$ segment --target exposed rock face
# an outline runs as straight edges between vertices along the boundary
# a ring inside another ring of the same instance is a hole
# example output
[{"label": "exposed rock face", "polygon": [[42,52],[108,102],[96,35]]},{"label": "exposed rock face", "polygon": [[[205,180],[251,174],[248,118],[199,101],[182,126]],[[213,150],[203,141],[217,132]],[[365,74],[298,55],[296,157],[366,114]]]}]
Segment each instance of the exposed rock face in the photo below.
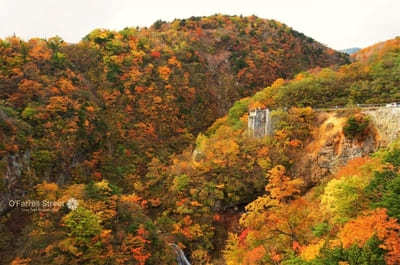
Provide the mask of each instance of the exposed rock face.
[{"label": "exposed rock face", "polygon": [[316,155],[312,170],[311,169],[310,181],[315,184],[321,177],[325,177],[326,175],[335,173],[337,169],[345,165],[348,161],[359,157],[363,157],[368,155],[376,151],[378,145],[374,135],[370,135],[365,139],[361,142],[352,141],[346,138],[341,135],[336,135],[333,139],[329,139]]},{"label": "exposed rock face", "polygon": [[31,170],[29,165],[30,161],[30,152],[27,152],[19,154],[5,156],[1,161],[5,166],[5,175],[3,181],[2,189],[0,193],[0,216],[9,209],[9,200],[14,199],[20,198],[26,192],[16,188],[21,179],[25,172]]},{"label": "exposed rock face", "polygon": [[[321,148],[317,155],[317,163],[320,168],[325,168],[331,171],[333,171],[339,167],[344,166],[349,160],[367,155],[375,151],[377,144],[374,136],[370,135],[362,143],[358,143],[345,138],[338,136],[339,140],[332,139],[333,141],[326,142],[326,145]],[[341,149],[340,152],[337,150],[340,145]]]},{"label": "exposed rock face", "polygon": [[296,164],[293,170],[295,175],[303,178],[309,186],[320,182],[325,177],[336,172],[340,167],[345,165],[350,160],[359,157],[366,156],[376,151],[379,145],[378,136],[372,133],[360,142],[356,140],[351,140],[345,137],[342,131],[343,126],[346,121],[346,117],[336,117],[334,113],[326,114],[328,117],[317,130],[314,134],[314,139],[305,149],[304,155],[299,160]]},{"label": "exposed rock face", "polygon": [[384,108],[379,108],[375,110],[371,110],[363,111],[363,113],[367,114],[370,118],[372,122],[377,130],[379,135],[379,142],[381,146],[387,146],[391,142],[393,142],[396,138],[400,137],[400,107],[386,107]]},{"label": "exposed rock face", "polygon": [[369,136],[364,141],[360,143],[353,141],[347,139],[341,135],[335,135],[334,137],[325,142],[325,143],[317,153],[313,154],[307,154],[303,160],[303,167],[298,169],[296,175],[301,175],[306,178],[306,182],[309,184],[314,184],[320,182],[325,177],[336,172],[340,167],[345,165],[348,161],[358,157],[363,157],[375,152],[378,146],[374,136]]},{"label": "exposed rock face", "polygon": [[400,136],[400,107],[382,107],[377,109],[363,110],[362,113],[369,116],[373,128],[368,136],[361,141],[351,140],[345,137],[343,133],[343,127],[348,117],[341,117],[335,112],[320,114],[321,123],[314,133],[313,139],[306,147],[293,169],[294,175],[303,178],[310,185],[318,183],[325,177],[336,172],[342,166],[352,159],[369,155],[374,152],[381,146],[386,146]]},{"label": "exposed rock face", "polygon": [[195,149],[192,154],[192,159],[196,162],[197,162],[201,161],[204,157],[204,156],[203,152],[199,151],[201,150]]}]

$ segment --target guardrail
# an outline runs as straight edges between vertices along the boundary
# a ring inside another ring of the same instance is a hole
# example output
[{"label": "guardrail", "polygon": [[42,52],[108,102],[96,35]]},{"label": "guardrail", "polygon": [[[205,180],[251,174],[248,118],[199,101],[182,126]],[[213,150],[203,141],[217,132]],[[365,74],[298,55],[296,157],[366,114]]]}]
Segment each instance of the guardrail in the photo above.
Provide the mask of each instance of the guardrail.
[{"label": "guardrail", "polygon": [[319,112],[324,111],[334,111],[343,110],[362,109],[369,109],[388,108],[400,108],[400,103],[386,103],[384,104],[358,104],[350,106],[338,106],[322,108],[316,108],[312,110]]}]

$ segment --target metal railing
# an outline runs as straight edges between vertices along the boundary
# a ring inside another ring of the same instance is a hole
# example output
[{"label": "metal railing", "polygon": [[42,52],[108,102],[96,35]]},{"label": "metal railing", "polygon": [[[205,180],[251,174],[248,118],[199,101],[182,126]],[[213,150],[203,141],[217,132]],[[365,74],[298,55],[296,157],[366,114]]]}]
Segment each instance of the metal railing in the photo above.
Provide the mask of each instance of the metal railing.
[{"label": "metal railing", "polygon": [[313,110],[318,112],[325,111],[332,111],[343,110],[362,109],[369,109],[388,108],[400,108],[400,103],[396,102],[392,102],[394,103],[373,104],[357,104],[349,106],[335,106],[323,108],[314,108]]}]

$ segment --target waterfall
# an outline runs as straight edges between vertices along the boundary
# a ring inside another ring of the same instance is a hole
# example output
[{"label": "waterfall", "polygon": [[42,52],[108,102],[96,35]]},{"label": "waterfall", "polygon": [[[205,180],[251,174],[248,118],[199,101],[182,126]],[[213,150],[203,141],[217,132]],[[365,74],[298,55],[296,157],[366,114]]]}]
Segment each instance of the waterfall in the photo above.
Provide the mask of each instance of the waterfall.
[{"label": "waterfall", "polygon": [[181,248],[177,245],[173,243],[172,243],[169,245],[173,248],[174,248],[177,258],[178,265],[191,265]]}]

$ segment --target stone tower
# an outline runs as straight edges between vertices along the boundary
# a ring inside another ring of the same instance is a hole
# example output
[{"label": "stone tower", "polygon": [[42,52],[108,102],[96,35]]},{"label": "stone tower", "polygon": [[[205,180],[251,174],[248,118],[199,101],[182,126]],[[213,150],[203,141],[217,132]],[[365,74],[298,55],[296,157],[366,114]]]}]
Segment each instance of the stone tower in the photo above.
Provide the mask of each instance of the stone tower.
[{"label": "stone tower", "polygon": [[250,111],[248,119],[248,128],[249,136],[256,137],[261,138],[259,137],[270,136],[272,133],[272,127],[270,111],[269,109],[256,109],[251,111]]}]

